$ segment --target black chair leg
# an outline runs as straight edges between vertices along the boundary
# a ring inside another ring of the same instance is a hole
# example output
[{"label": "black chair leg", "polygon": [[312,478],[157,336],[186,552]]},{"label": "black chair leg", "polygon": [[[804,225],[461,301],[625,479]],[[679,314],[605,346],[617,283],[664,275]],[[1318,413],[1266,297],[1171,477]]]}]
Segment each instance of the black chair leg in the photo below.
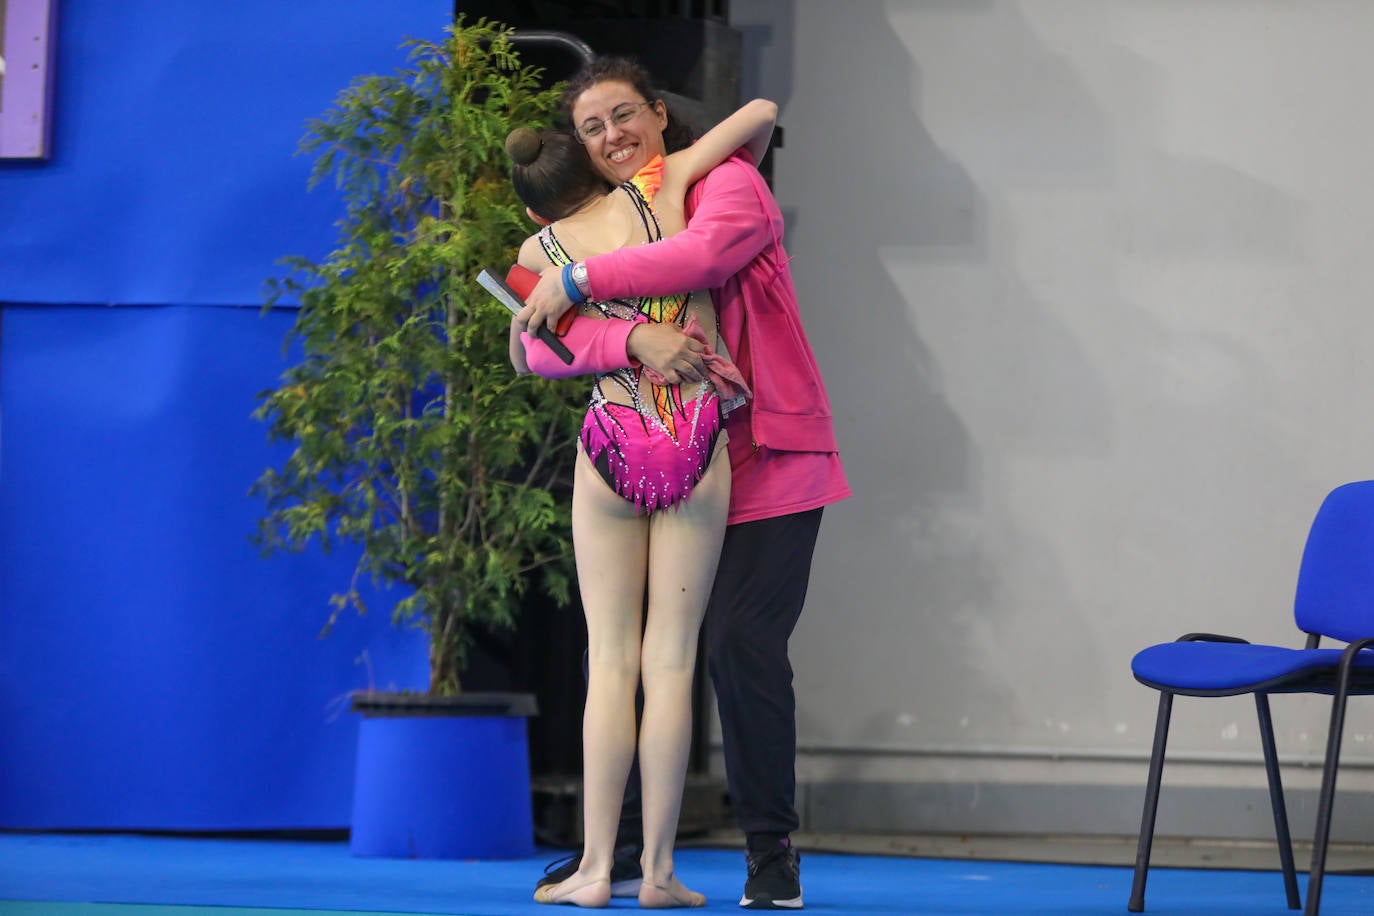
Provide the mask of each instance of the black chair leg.
[{"label": "black chair leg", "polygon": [[1162,772],[1170,720],[1173,693],[1161,691],[1151,760],[1150,764],[1136,858],[1133,883],[1128,908],[1130,912],[1142,912],[1144,908],[1144,897],[1162,777]]},{"label": "black chair leg", "polygon": [[1345,710],[1348,696],[1349,672],[1347,666],[1343,664],[1333,702],[1314,839],[1311,869],[1309,878],[1305,916],[1318,916],[1330,831],[1338,764],[1341,747]]},{"label": "black chair leg", "polygon": [[1300,909],[1302,905],[1299,893],[1285,802],[1277,756],[1272,720],[1267,695],[1257,692],[1255,699],[1259,723],[1259,728],[1280,859],[1288,907],[1294,910]]}]

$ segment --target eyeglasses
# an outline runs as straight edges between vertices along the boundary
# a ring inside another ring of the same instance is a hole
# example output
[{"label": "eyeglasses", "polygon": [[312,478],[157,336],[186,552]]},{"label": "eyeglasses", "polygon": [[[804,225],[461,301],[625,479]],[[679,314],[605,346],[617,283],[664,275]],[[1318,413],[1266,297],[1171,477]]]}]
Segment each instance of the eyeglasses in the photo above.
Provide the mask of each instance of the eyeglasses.
[{"label": "eyeglasses", "polygon": [[627,103],[617,106],[611,113],[610,117],[605,119],[591,118],[585,121],[575,129],[575,135],[580,142],[585,143],[598,137],[605,133],[608,124],[613,124],[619,127],[626,125],[636,117],[642,109],[654,106],[654,102],[647,101],[635,103]]}]

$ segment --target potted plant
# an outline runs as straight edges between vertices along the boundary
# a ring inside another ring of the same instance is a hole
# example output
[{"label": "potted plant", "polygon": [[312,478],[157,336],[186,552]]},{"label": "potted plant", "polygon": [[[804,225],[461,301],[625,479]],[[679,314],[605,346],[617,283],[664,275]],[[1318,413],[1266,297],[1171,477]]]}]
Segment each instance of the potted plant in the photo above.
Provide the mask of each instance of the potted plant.
[{"label": "potted plant", "polygon": [[[581,388],[515,375],[508,361],[509,314],[473,281],[480,268],[509,265],[530,228],[510,185],[503,141],[510,127],[549,120],[557,90],[540,88],[540,71],[522,66],[503,25],[458,20],[441,42],[409,41],[409,63],[393,75],[358,77],[323,116],[310,122],[300,150],[316,157],[310,185],[333,176],[346,204],[335,249],[319,262],[288,257],[286,275],[269,282],[267,309],[289,300],[300,303],[290,337],[304,354],[275,388],[262,393],[256,415],[267,423],[269,439],[293,444],[283,465],[265,470],[253,487],[266,503],[256,538],[267,552],[350,542],[361,550],[351,581],[339,585],[325,629],[350,608],[366,612],[358,587],[363,577],[401,587],[391,616],[398,625],[421,627],[428,636],[430,676],[427,694],[355,693],[352,708],[363,712],[352,830],[354,854],[498,858],[532,854],[526,722],[532,696],[463,694],[462,676],[473,635],[512,628],[522,595],[534,587],[567,604],[572,576],[569,485]],[[494,814],[494,802],[523,803],[523,810]],[[479,731],[477,748],[449,730]],[[473,821],[469,838],[453,835],[464,819]],[[453,788],[463,796],[446,803],[435,794]],[[406,769],[393,777],[381,772],[393,764]],[[401,823],[372,823],[395,815]]]}]

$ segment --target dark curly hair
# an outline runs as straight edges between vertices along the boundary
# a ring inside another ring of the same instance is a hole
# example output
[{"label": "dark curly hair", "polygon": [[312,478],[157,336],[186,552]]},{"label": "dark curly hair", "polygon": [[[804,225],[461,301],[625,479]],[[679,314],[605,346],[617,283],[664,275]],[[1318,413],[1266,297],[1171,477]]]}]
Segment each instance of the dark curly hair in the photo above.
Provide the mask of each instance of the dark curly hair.
[{"label": "dark curly hair", "polygon": [[[655,88],[648,70],[636,61],[626,57],[601,56],[593,59],[568,81],[561,97],[560,107],[565,119],[571,124],[573,106],[580,95],[600,82],[613,81],[629,84],[647,101],[663,101],[661,92]],[[673,112],[666,102],[667,122],[663,135],[666,152],[673,153],[689,146],[697,138],[690,126],[679,117],[675,117]]]}]

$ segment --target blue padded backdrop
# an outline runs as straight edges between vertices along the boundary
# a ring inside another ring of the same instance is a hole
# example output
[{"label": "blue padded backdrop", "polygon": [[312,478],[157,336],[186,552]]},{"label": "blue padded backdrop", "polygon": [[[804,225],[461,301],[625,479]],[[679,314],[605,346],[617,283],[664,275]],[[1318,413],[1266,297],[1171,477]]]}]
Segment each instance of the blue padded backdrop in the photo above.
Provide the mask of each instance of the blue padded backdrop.
[{"label": "blue padded backdrop", "polygon": [[180,0],[60,0],[58,14],[52,160],[39,165],[9,161],[0,166],[0,302],[87,304],[254,304],[277,260],[288,253],[317,257],[328,251],[339,209],[333,193],[306,191],[310,159],[294,155],[308,119],[321,115],[354,76],[392,71],[406,59],[399,46],[406,37],[439,38],[452,17],[452,0]]},{"label": "blue padded backdrop", "polygon": [[318,640],[329,593],[348,580],[352,557],[310,553],[262,559],[248,539],[262,507],[246,490],[262,469],[280,459],[251,415],[257,392],[274,384],[289,358],[281,349],[291,312],[259,312],[262,284],[282,254],[320,255],[331,248],[340,204],[333,190],[305,191],[309,161],[293,154],[307,118],[319,115],[354,75],[395,70],[406,36],[439,37],[451,17],[451,0],[239,0],[235,3],[65,0],[60,4],[54,145],[52,162],[0,164],[0,827],[213,830],[347,827],[350,815],[357,721],[344,708],[346,691],[367,685],[423,687],[427,664],[420,634],[391,629],[383,595],[368,618],[346,613],[334,635]]},{"label": "blue padded backdrop", "polygon": [[272,384],[285,364],[281,343],[292,313],[204,307],[129,307],[114,309],[44,306],[6,308],[0,352],[0,386],[4,407],[0,462],[0,827],[175,829],[337,828],[349,824],[357,722],[346,710],[346,691],[370,684],[424,687],[426,659],[418,633],[392,629],[386,614],[344,614],[332,635],[319,639],[331,590],[347,583],[351,557],[314,552],[263,559],[248,538],[262,509],[246,492],[254,477],[285,452],[268,450],[262,425],[250,417],[254,393]]}]

